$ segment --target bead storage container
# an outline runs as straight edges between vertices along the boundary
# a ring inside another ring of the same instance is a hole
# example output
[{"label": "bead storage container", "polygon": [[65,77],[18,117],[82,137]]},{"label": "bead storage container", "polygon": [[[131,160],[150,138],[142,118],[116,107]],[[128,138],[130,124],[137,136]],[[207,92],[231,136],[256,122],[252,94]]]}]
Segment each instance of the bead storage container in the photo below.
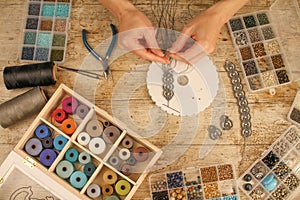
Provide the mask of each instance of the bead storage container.
[{"label": "bead storage container", "polygon": [[295,33],[299,32],[297,25],[299,25],[299,9],[294,0],[277,0],[271,7],[269,10],[263,10],[256,12],[235,16],[228,21],[227,25],[234,45],[237,53],[246,84],[250,92],[256,92],[269,89],[271,94],[275,94],[275,88],[287,84],[300,78],[298,66],[299,61],[295,52],[299,53],[300,52],[297,41],[300,37]]},{"label": "bead storage container", "polygon": [[233,164],[225,164],[206,166],[198,168],[189,169],[158,174],[154,174],[149,177],[151,196],[153,200],[178,200],[182,199],[189,200],[199,200],[212,199],[233,200],[240,199],[239,196],[238,189],[235,177],[235,172]]},{"label": "bead storage container", "polygon": [[285,54],[282,48],[281,43],[274,25],[273,25],[271,16],[268,11],[259,11],[261,12],[250,13],[232,18],[228,23],[229,29],[231,33],[231,36],[239,56],[241,67],[249,90],[253,92],[271,88],[291,82],[290,81],[289,70],[287,61],[285,58]]},{"label": "bead storage container", "polygon": [[[81,96],[62,84],[53,95],[46,105],[24,135],[11,154],[18,157],[18,159],[9,157],[8,160],[16,162],[21,159],[19,163],[21,167],[17,166],[16,168],[24,168],[22,171],[27,173],[43,187],[48,190],[61,199],[119,199],[126,200],[131,199],[137,189],[161,154],[159,149],[133,132],[129,132],[116,120],[107,113],[94,105]],[[4,161],[3,166],[0,167],[0,193],[2,193],[2,185],[8,179],[11,166]],[[114,166],[115,162],[110,160],[115,156],[119,162],[119,167]],[[41,174],[37,178],[36,173]]]},{"label": "bead storage container", "polygon": [[241,176],[238,180],[240,189],[251,199],[265,199],[276,200],[293,199],[293,195],[299,191],[300,177],[300,130],[295,126],[291,126],[272,144],[268,150],[263,153],[261,157],[252,164]]},{"label": "bead storage container", "polygon": [[292,105],[287,117],[288,119],[288,120],[297,125],[300,126],[300,91],[298,91],[295,97]]},{"label": "bead storage container", "polygon": [[21,48],[20,59],[24,61],[33,61],[37,62],[42,61],[53,61],[59,63],[64,62],[66,52],[67,42],[67,34],[70,15],[71,10],[72,0],[28,0],[27,3],[26,12],[24,18],[24,22],[23,37]]}]

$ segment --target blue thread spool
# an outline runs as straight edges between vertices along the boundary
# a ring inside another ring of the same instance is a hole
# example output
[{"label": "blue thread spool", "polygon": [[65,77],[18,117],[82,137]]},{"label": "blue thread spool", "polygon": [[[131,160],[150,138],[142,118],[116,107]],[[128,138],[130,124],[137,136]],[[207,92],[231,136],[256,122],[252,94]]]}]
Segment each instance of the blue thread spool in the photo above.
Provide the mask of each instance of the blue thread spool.
[{"label": "blue thread spool", "polygon": [[68,140],[68,139],[61,135],[59,135],[55,137],[53,143],[55,149],[59,151],[61,151],[64,147],[66,144]]},{"label": "blue thread spool", "polygon": [[96,168],[96,167],[93,163],[89,163],[84,166],[84,170],[83,170],[87,177],[88,175],[88,177],[92,176],[92,175],[94,172]]},{"label": "blue thread spool", "polygon": [[42,164],[47,167],[50,167],[53,163],[57,157],[57,155],[53,149],[47,149],[43,150],[40,154],[40,158],[39,156],[40,160],[41,164]]},{"label": "blue thread spool", "polygon": [[78,155],[79,155],[78,151],[74,148],[70,148],[66,151],[65,156],[66,160],[72,163],[76,162],[78,159]]},{"label": "blue thread spool", "polygon": [[75,171],[74,174],[73,172],[70,178],[70,182],[71,184],[74,188],[81,189],[86,184],[87,180],[88,180],[86,174],[85,176],[84,172],[79,171]]},{"label": "blue thread spool", "polygon": [[56,174],[60,177],[64,179],[65,179],[69,178],[74,171],[74,167],[72,163],[66,160],[64,160],[60,162],[59,163],[56,167]]},{"label": "blue thread spool", "polygon": [[45,125],[39,125],[35,130],[35,134],[39,139],[43,139],[47,137],[51,136],[51,132],[49,128]]},{"label": "blue thread spool", "polygon": [[81,152],[79,155],[78,160],[80,163],[84,165],[90,163],[91,161],[91,157],[89,153],[85,152]]}]

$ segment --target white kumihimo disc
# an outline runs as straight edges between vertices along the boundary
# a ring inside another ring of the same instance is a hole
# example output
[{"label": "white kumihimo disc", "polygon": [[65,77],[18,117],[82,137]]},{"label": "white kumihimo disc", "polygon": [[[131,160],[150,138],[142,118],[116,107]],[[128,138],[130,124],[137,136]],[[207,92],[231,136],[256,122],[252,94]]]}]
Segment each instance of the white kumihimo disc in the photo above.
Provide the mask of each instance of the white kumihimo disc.
[{"label": "white kumihimo disc", "polygon": [[147,75],[147,87],[150,95],[155,104],[165,111],[171,114],[178,116],[189,116],[197,114],[202,111],[209,106],[215,97],[217,93],[219,80],[217,72],[215,67],[213,63],[208,56],[205,56],[194,65],[188,67],[185,63],[178,61],[171,63],[170,67],[172,68],[171,72],[174,79],[173,84],[174,88],[173,89],[174,95],[168,102],[163,95],[163,75],[164,73],[163,68],[163,64],[154,62],[150,66]]}]

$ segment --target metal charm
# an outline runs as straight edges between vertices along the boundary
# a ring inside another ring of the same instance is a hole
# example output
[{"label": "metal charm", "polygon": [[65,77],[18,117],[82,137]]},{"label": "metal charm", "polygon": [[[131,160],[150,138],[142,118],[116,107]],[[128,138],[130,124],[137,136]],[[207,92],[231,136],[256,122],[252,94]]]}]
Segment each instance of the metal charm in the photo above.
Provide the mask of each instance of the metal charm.
[{"label": "metal charm", "polygon": [[230,120],[228,116],[224,115],[223,114],[220,118],[220,126],[222,129],[223,130],[229,130],[233,127],[233,123],[232,120]]},{"label": "metal charm", "polygon": [[[240,118],[241,122],[241,126],[242,130],[241,131],[241,135],[246,138],[251,136],[252,132],[251,121],[250,109],[248,105],[248,102],[245,95],[245,91],[243,89],[243,85],[242,85],[240,76],[238,72],[235,67],[234,63],[230,62],[231,61],[226,61],[224,66],[226,71],[228,72],[228,75],[231,80],[232,86],[234,93],[235,98],[237,99],[237,103],[239,107]],[[221,122],[221,126],[222,128],[222,124]]]},{"label": "metal charm", "polygon": [[173,84],[174,80],[174,79],[173,75],[171,71],[172,69],[165,65],[163,65],[163,69],[164,71],[162,80],[163,82],[163,95],[166,100],[169,101],[173,98],[174,94],[173,90],[174,86]]},{"label": "metal charm", "polygon": [[208,128],[209,135],[212,140],[216,140],[220,138],[222,134],[221,130],[215,126],[214,125],[210,125]]}]

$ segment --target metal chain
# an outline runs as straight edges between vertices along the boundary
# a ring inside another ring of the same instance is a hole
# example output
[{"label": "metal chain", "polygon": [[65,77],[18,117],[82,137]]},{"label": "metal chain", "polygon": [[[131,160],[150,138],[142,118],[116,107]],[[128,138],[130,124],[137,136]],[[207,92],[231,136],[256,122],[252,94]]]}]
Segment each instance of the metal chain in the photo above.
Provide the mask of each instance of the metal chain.
[{"label": "metal chain", "polygon": [[162,79],[163,83],[163,95],[165,99],[169,102],[172,98],[174,95],[174,90],[173,92],[174,86],[173,81],[174,83],[174,78],[172,73],[172,69],[168,66],[164,64],[163,65],[163,75]]},{"label": "metal chain", "polygon": [[226,71],[227,71],[228,75],[231,80],[232,86],[233,92],[234,90],[234,95],[237,100],[237,103],[239,107],[240,118],[241,124],[241,135],[245,138],[250,137],[252,133],[251,117],[250,113],[250,109],[248,105],[248,102],[245,95],[245,91],[243,89],[243,85],[242,85],[240,76],[234,65],[235,64],[230,61],[226,61],[224,66]]}]

